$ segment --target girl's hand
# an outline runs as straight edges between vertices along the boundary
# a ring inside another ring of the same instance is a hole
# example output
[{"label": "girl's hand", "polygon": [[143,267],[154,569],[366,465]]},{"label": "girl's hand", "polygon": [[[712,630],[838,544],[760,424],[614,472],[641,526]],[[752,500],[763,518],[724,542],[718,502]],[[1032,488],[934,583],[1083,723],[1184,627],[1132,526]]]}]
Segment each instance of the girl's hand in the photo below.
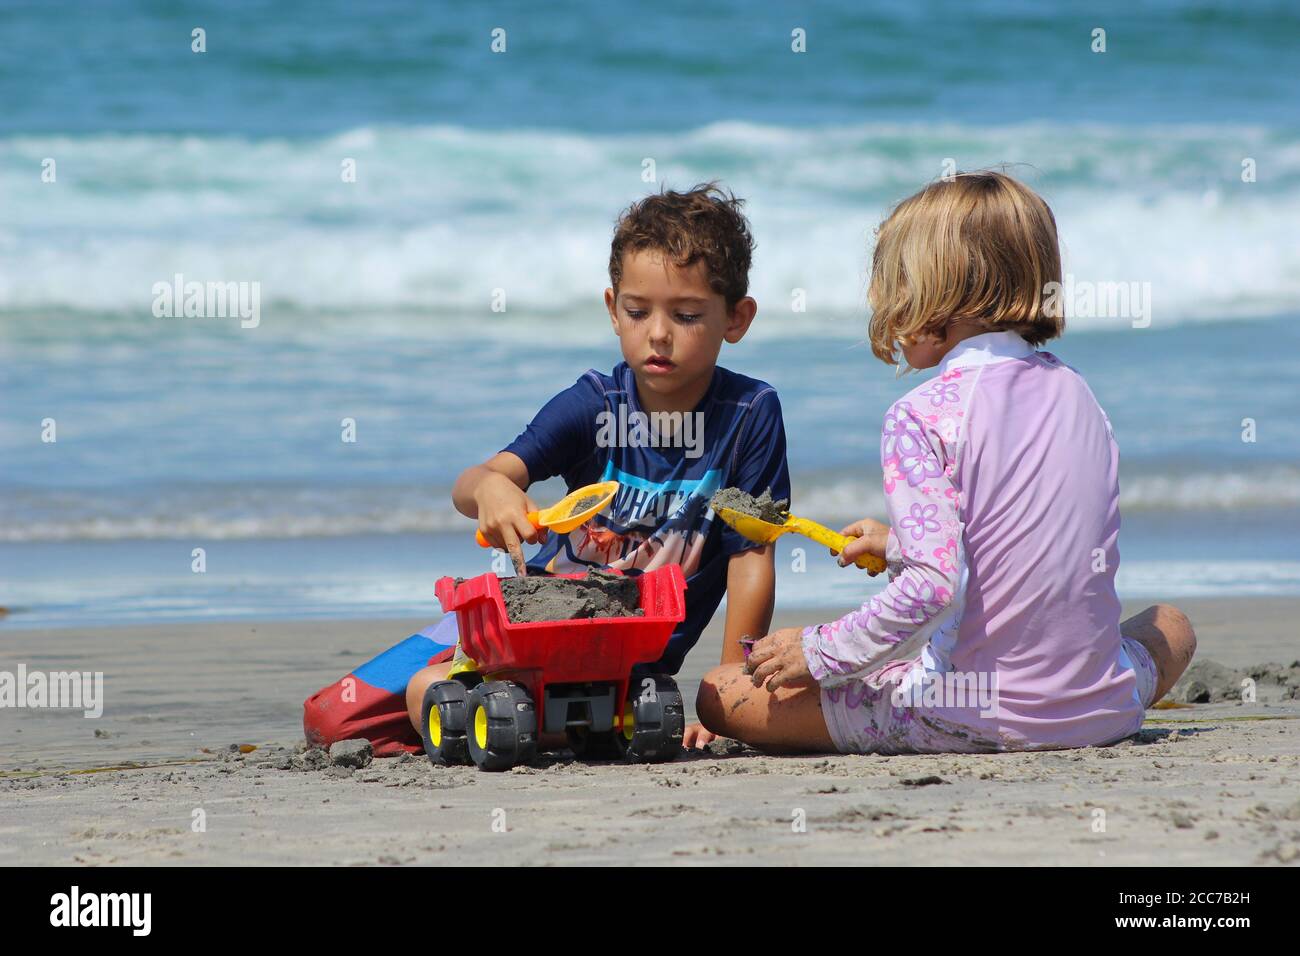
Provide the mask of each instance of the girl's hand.
[{"label": "girl's hand", "polygon": [[491,545],[510,554],[518,575],[527,574],[520,542],[543,543],[548,537],[548,530],[535,528],[526,516],[529,512],[538,510],[533,500],[508,477],[490,471],[480,481],[474,491],[474,497],[478,510],[479,530]]},{"label": "girl's hand", "polygon": [[[839,554],[837,563],[842,567],[854,565],[858,558],[866,554],[872,554],[884,560],[890,526],[869,518],[864,518],[843,528],[840,533],[853,538]],[[869,576],[875,577],[879,572],[867,570]]]},{"label": "girl's hand", "polygon": [[746,672],[750,674],[756,687],[765,686],[769,693],[781,687],[804,686],[814,684],[804,657],[802,645],[802,628],[784,628],[773,632],[755,643],[746,662]]}]

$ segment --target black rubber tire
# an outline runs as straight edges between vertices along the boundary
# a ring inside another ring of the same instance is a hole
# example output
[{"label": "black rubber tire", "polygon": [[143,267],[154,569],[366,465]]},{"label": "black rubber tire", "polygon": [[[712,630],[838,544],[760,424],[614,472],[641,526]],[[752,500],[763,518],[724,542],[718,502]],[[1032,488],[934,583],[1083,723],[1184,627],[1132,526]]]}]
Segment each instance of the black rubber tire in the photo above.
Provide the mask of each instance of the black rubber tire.
[{"label": "black rubber tire", "polygon": [[[427,688],[422,702],[421,717],[422,737],[426,754],[435,766],[464,765],[470,763],[466,737],[468,692],[464,684],[456,680],[444,680],[432,684]],[[430,735],[429,720],[430,712],[437,707],[440,725],[440,743],[435,744]]]},{"label": "black rubber tire", "polygon": [[[537,752],[537,719],[533,701],[524,687],[511,681],[489,681],[481,684],[470,690],[467,703],[467,728],[466,737],[470,759],[481,770],[499,772],[530,761]],[[484,715],[481,741],[479,722],[480,710]]]},{"label": "black rubber tire", "polygon": [[[629,688],[629,699],[627,705],[633,716],[632,738],[620,731],[619,736],[624,748],[624,759],[633,763],[659,763],[671,761],[681,754],[685,725],[683,700],[674,679],[663,675],[650,675],[640,678],[634,678]],[[646,696],[643,682],[646,678],[653,681],[653,693]]]}]

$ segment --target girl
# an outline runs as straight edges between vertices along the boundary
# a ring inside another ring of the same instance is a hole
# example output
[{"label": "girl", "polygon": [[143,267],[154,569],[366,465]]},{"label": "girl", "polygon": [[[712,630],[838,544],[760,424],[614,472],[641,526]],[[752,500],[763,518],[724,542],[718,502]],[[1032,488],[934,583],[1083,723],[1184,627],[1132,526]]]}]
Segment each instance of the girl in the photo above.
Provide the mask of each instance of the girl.
[{"label": "girl", "polygon": [[857,538],[839,558],[843,565],[870,551],[888,561],[890,581],[882,593],[835,622],[776,631],[756,643],[747,663],[718,666],[702,682],[696,710],[709,731],[770,750],[899,753],[973,752],[1077,747],[1112,743],[1138,731],[1146,708],[1165,694],[1189,663],[1196,645],[1191,625],[1178,609],[1158,604],[1121,623],[1114,578],[1119,559],[1118,453],[1109,422],[1080,374],[1037,346],[1062,334],[1064,322],[1051,290],[1060,288],[1061,266],[1054,217],[1042,198],[1018,182],[997,172],[979,172],[932,184],[899,205],[880,228],[872,266],[870,340],[876,357],[896,366],[898,349],[912,369],[936,368],[938,374],[893,404],[885,416],[880,448],[890,525],[864,519],[843,530]]}]

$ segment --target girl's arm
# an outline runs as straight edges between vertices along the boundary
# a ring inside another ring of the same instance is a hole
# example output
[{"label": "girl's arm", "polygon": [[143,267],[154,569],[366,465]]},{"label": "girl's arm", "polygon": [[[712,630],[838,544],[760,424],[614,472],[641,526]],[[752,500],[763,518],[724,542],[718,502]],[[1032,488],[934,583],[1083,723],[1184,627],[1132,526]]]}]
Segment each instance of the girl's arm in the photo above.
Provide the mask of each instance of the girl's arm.
[{"label": "girl's arm", "polygon": [[955,464],[954,443],[943,442],[922,411],[901,400],[887,413],[881,447],[890,527],[885,557],[890,563],[891,579],[884,591],[841,619],[803,630],[803,649],[810,673],[823,686],[832,687],[871,671],[885,661],[915,654],[938,626],[940,617],[959,594],[962,556],[962,537],[956,490],[951,477]]}]

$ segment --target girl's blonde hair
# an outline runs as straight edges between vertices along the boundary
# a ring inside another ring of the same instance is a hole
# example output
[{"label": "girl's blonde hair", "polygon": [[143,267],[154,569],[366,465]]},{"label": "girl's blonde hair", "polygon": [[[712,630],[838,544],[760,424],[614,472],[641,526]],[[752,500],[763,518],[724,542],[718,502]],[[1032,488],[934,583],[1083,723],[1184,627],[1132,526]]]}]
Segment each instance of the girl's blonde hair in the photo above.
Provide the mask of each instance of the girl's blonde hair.
[{"label": "girl's blonde hair", "polygon": [[1035,346],[1061,335],[1065,322],[1047,283],[1061,283],[1061,266],[1055,220],[1050,208],[1034,191],[1000,172],[978,171],[935,182],[900,203],[878,229],[868,296],[873,312],[868,331],[873,353],[887,364],[898,364],[897,341],[924,333],[939,334],[950,322],[963,321],[992,331],[1013,330]]}]

